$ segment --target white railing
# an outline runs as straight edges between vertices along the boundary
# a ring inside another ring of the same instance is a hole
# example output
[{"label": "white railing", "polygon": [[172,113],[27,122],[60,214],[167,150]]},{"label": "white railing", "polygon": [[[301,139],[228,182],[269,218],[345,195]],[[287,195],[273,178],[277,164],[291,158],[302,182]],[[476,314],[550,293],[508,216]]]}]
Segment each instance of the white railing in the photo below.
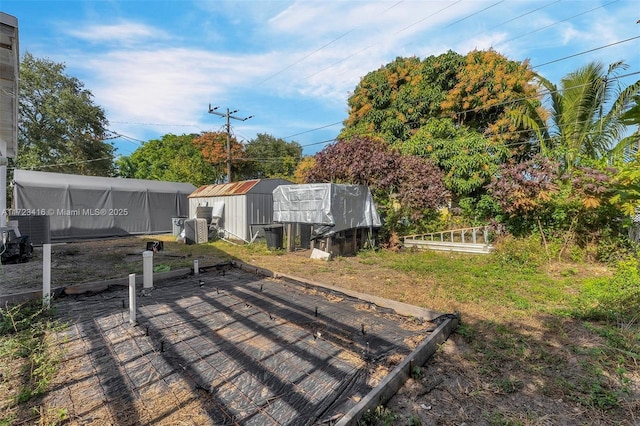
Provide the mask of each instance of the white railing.
[{"label": "white railing", "polygon": [[489,226],[479,226],[477,227],[462,228],[443,231],[421,234],[410,235],[401,237],[403,243],[407,240],[428,241],[451,242],[460,243],[481,244],[490,245],[490,235]]}]

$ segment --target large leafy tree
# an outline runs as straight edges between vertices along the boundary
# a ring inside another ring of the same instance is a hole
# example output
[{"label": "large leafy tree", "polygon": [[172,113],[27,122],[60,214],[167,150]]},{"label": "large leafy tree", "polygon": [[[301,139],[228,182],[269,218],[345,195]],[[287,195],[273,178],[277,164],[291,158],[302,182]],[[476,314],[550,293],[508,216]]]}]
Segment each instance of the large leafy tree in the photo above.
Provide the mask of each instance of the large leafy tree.
[{"label": "large leafy tree", "polygon": [[252,164],[252,173],[254,178],[275,178],[292,179],[295,171],[302,158],[302,147],[296,142],[287,142],[280,138],[276,138],[267,134],[258,134],[256,138],[249,141],[244,148],[246,160]]},{"label": "large leafy tree", "polygon": [[497,169],[509,156],[509,150],[503,144],[485,137],[479,133],[464,126],[457,126],[449,119],[432,119],[422,127],[408,140],[401,145],[401,149],[404,154],[416,155],[433,160],[444,172],[446,187],[451,191],[455,198],[478,195],[483,192],[483,186],[490,181]]},{"label": "large leafy tree", "polygon": [[219,176],[206,160],[193,143],[194,135],[183,135],[179,136],[168,134],[159,139],[148,141],[130,155],[117,158],[116,163],[121,177],[191,183],[197,186],[213,183]]},{"label": "large leafy tree", "polygon": [[349,115],[339,138],[346,139],[355,135],[381,137],[393,144],[405,140],[431,117],[439,117],[441,113],[441,103],[446,97],[447,92],[453,88],[456,82],[456,73],[464,61],[464,57],[454,52],[450,51],[438,56],[431,56],[422,61],[418,57],[398,58],[389,64],[366,75],[360,82],[348,100]]},{"label": "large leafy tree", "polygon": [[529,156],[532,146],[528,143],[533,133],[523,129],[518,122],[511,119],[512,112],[526,107],[542,113],[537,97],[536,87],[532,83],[535,75],[527,62],[513,61],[492,50],[486,51],[473,51],[466,55],[464,64],[456,74],[456,84],[447,94],[442,104],[443,114],[450,116],[460,125],[465,125],[483,134],[492,140],[500,142],[510,147],[515,156],[524,157]]},{"label": "large leafy tree", "polygon": [[592,62],[562,77],[560,87],[538,75],[538,79],[546,90],[550,103],[549,119],[533,114],[521,117],[523,123],[537,132],[542,154],[560,161],[564,171],[571,172],[576,166],[590,164],[595,160],[604,160],[613,161],[620,158],[621,153],[632,152],[637,148],[638,138],[624,137],[627,128],[628,120],[632,120],[632,115],[624,115],[633,107],[634,99],[640,92],[640,80],[626,87],[622,87],[618,84],[617,75],[628,66],[621,62],[611,64],[608,68],[599,62]]},{"label": "large leafy tree", "polygon": [[458,124],[467,126],[494,141],[509,147],[512,155],[522,159],[531,156],[533,132],[511,117],[512,110],[532,109],[540,112],[540,103],[536,96],[536,88],[531,82],[534,76],[527,62],[511,61],[493,50],[485,51],[475,51],[463,56],[451,51],[438,56],[431,56],[421,61],[417,58],[398,58],[393,62],[365,76],[358,85],[349,99],[349,116],[341,133],[342,138],[358,135],[367,135],[380,137],[392,144],[402,143],[411,138],[418,130],[432,119],[450,117]]},{"label": "large leafy tree", "polygon": [[105,141],[107,122],[103,108],[94,104],[92,93],[78,79],[65,74],[65,64],[37,58],[26,52],[21,64],[20,77],[18,152],[16,160],[16,167],[21,168],[90,175],[109,176],[113,174],[114,146]]}]

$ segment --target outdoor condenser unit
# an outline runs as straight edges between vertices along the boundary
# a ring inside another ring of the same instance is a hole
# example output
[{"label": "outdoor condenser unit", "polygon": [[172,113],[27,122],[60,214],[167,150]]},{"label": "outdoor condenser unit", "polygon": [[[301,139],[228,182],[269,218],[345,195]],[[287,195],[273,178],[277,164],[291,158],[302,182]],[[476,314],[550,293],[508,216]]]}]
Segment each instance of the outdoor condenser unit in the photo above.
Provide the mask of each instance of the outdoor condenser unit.
[{"label": "outdoor condenser unit", "polygon": [[188,219],[184,221],[185,240],[186,244],[199,244],[208,242],[208,224],[206,219],[201,219],[198,218],[194,219]]},{"label": "outdoor condenser unit", "polygon": [[37,216],[25,215],[12,215],[9,219],[17,222],[21,235],[25,235],[30,237],[31,243],[35,246],[40,246],[50,243],[50,216],[44,215]]}]

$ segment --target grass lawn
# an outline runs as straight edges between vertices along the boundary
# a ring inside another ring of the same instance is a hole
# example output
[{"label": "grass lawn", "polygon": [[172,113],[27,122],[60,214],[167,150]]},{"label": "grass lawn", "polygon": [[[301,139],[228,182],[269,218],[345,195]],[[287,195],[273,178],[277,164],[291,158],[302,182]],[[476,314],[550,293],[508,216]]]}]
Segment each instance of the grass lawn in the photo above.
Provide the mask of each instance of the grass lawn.
[{"label": "grass lawn", "polygon": [[[507,258],[499,253],[491,255],[474,255],[425,251],[363,251],[353,257],[339,257],[330,262],[299,261],[293,254],[269,253],[264,246],[232,246],[218,242],[226,252],[236,258],[275,270],[444,312],[458,312],[462,320],[457,335],[464,342],[450,362],[465,366],[463,374],[469,386],[460,397],[487,409],[481,410],[482,422],[469,424],[524,425],[537,424],[608,424],[637,425],[640,421],[640,298],[640,282],[630,291],[635,296],[622,300],[635,305],[635,311],[629,306],[615,319],[602,317],[599,307],[611,282],[615,282],[615,268],[599,264],[575,263],[545,263],[537,265],[530,261]],[[396,416],[393,424],[411,424],[416,417]],[[514,404],[509,401],[531,400],[531,404]]]},{"label": "grass lawn", "polygon": [[[196,246],[179,245],[168,236],[164,238],[166,251],[183,255],[164,258],[172,269],[192,265],[193,259],[203,259],[202,263],[236,259],[267,269],[440,311],[460,313],[461,323],[457,331],[429,363],[434,369],[423,376],[412,378],[406,387],[413,390],[396,398],[378,414],[369,418],[369,424],[544,425],[550,424],[603,425],[640,425],[640,303],[637,262],[628,264],[626,269],[583,263],[537,263],[521,258],[506,257],[502,254],[471,255],[425,251],[363,251],[355,256],[337,258],[329,262],[309,259],[309,252],[268,251],[265,244],[237,245],[222,241]],[[60,325],[51,323],[33,307],[20,309],[0,306],[0,392],[7,417],[0,411],[0,425],[18,424],[17,407],[42,394],[55,370],[56,354],[45,350],[47,330]],[[111,259],[120,271],[136,272],[142,265]],[[64,411],[47,414],[51,424],[64,419]],[[417,407],[430,397],[434,407],[428,411]],[[32,418],[38,418],[36,405]],[[21,390],[9,392],[16,385]]]}]

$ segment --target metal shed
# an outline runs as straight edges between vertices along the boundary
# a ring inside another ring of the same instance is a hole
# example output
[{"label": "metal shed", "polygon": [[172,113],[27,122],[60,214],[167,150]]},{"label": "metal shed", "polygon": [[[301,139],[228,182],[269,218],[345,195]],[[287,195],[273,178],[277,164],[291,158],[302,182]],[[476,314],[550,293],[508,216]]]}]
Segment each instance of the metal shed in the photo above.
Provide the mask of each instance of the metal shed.
[{"label": "metal shed", "polygon": [[222,230],[228,238],[248,241],[252,239],[257,225],[267,225],[273,223],[273,190],[280,185],[289,185],[293,183],[283,179],[256,179],[222,184],[217,184],[202,186],[189,195],[189,217],[195,217],[198,207],[208,206],[219,213],[219,217],[214,218],[214,222],[217,222],[218,228]]}]

